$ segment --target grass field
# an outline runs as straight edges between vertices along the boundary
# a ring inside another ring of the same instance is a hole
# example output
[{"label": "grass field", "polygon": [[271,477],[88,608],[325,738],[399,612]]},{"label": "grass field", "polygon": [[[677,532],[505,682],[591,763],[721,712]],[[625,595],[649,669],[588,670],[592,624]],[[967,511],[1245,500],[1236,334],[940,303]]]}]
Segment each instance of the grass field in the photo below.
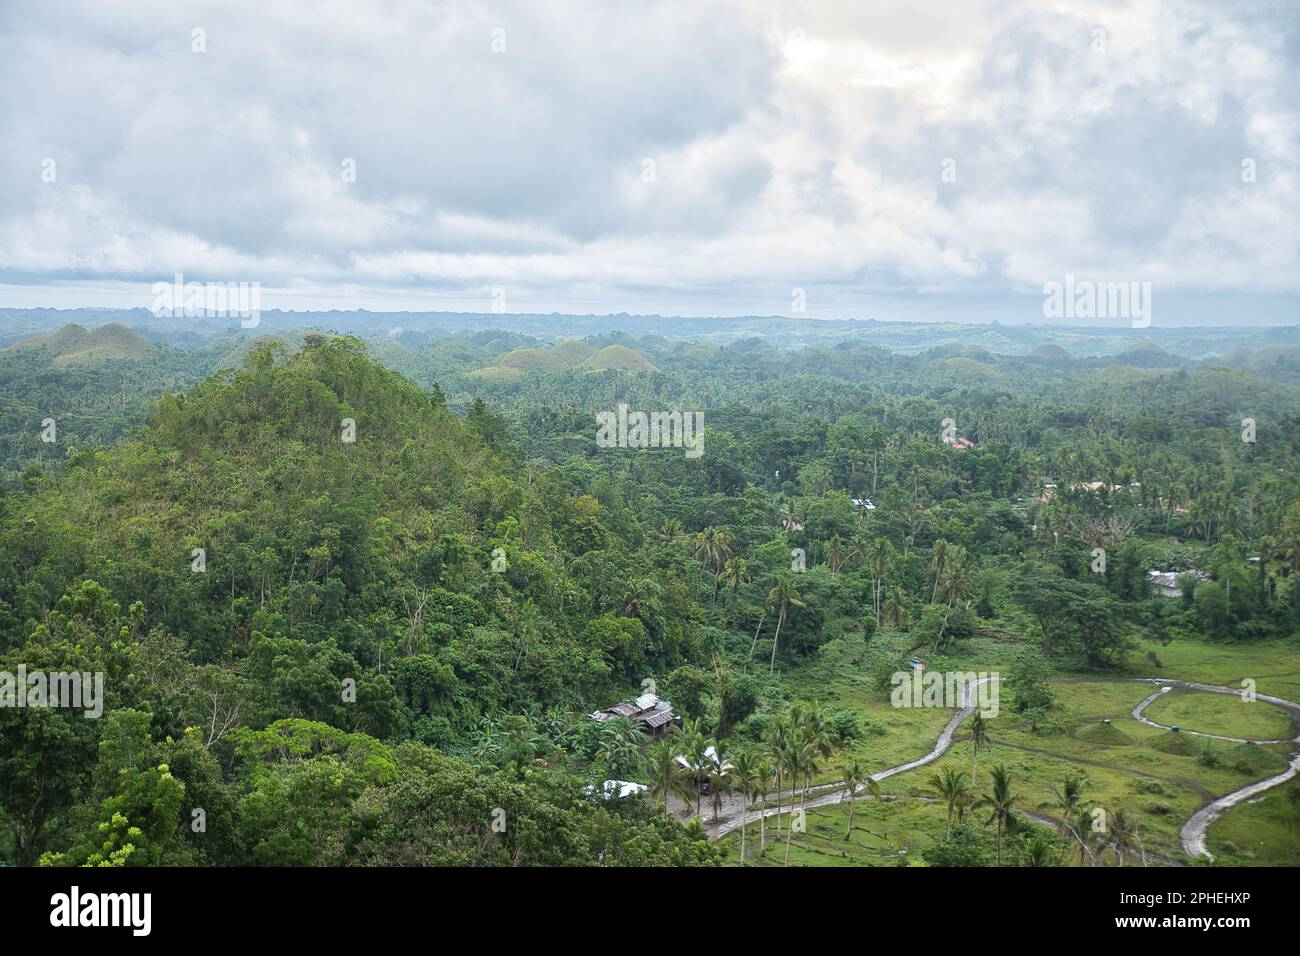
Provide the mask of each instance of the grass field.
[{"label": "grass field", "polygon": [[[844,842],[848,821],[847,804],[808,810],[806,832],[792,835],[789,863],[793,866],[882,866],[922,865],[921,853],[944,833],[945,813],[943,806],[928,802],[900,800],[881,805],[873,801],[858,801],[854,814],[851,840]],[[760,858],[758,827],[749,827],[746,865],[782,866],[785,853],[785,833],[777,834],[769,819],[767,830],[767,855]],[[730,864],[739,862],[739,835],[727,842],[727,859]]]},{"label": "grass field", "polygon": [[1243,698],[1192,692],[1176,689],[1162,695],[1148,706],[1144,713],[1147,718],[1160,723],[1179,726],[1183,729],[1251,739],[1286,739],[1292,736],[1289,714],[1282,709],[1259,700],[1249,701]]},{"label": "grass field", "polygon": [[[1186,862],[1178,837],[1183,823],[1206,802],[1285,769],[1289,747],[1234,744],[1150,727],[1132,718],[1131,710],[1153,689],[1146,683],[1078,681],[1053,684],[1057,702],[1048,721],[1035,728],[1005,708],[987,723],[993,747],[979,754],[975,791],[988,792],[990,766],[1000,763],[1009,770],[1019,809],[1055,817],[1053,789],[1072,773],[1085,777],[1084,802],[1111,810],[1122,809],[1137,825],[1151,863]],[[883,780],[882,791],[897,798],[882,805],[870,800],[858,801],[850,841],[843,841],[849,812],[844,804],[807,811],[808,831],[793,838],[790,865],[917,865],[924,850],[943,836],[945,813],[929,782],[946,767],[972,775],[972,747],[963,727],[950,751],[933,764]],[[930,750],[952,711],[944,708],[896,709],[842,650],[807,671],[798,687],[832,707],[856,709],[871,731],[815,779],[834,780],[844,756],[860,756],[873,771],[900,764]],[[1167,645],[1144,644],[1123,677],[1165,677],[1237,687],[1245,676],[1255,679],[1258,691],[1300,701],[1300,651],[1283,641],[1237,646],[1184,642]],[[1300,814],[1281,788],[1225,814],[1210,830],[1209,847],[1223,865],[1300,865]],[[1175,690],[1150,704],[1146,716],[1184,729],[1254,739],[1288,738],[1294,734],[1287,712],[1261,701],[1246,704],[1240,697]],[[988,640],[974,642],[952,658],[964,670],[997,671],[1015,648]],[[761,865],[781,865],[784,844],[770,850]],[[738,837],[727,840],[731,861],[738,860]]]},{"label": "grass field", "polygon": [[1207,844],[1218,865],[1300,866],[1300,802],[1293,802],[1289,797],[1300,789],[1300,785],[1293,781],[1288,785],[1275,788],[1248,802],[1232,809],[1209,827]]}]

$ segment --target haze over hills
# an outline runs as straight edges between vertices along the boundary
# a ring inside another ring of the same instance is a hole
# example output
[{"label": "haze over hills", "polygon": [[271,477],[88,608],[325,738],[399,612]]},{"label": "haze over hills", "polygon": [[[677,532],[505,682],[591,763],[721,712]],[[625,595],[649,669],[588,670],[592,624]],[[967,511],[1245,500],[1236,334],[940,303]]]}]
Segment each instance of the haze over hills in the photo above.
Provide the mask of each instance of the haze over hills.
[{"label": "haze over hills", "polygon": [[909,355],[949,343],[982,349],[998,355],[1026,355],[1040,345],[1055,345],[1080,358],[1119,354],[1139,341],[1151,341],[1170,354],[1189,359],[1224,357],[1243,349],[1251,351],[1300,346],[1300,325],[1257,327],[1232,326],[1162,327],[1157,323],[1145,328],[1046,320],[1030,325],[921,322],[882,322],[870,319],[826,320],[782,316],[719,318],[616,314],[597,315],[339,311],[321,312],[263,311],[259,327],[243,330],[237,320],[217,318],[157,318],[146,309],[0,309],[0,345],[12,344],[22,338],[48,334],[72,322],[88,328],[112,322],[127,324],[149,340],[189,349],[216,335],[250,336],[316,329],[370,339],[389,336],[405,346],[419,348],[450,336],[463,341],[482,332],[495,333],[478,344],[502,354],[521,347],[547,348],[567,340],[622,334],[599,345],[618,343],[644,351],[665,344],[704,342],[723,345],[758,336],[782,351],[846,341],[866,343]]}]

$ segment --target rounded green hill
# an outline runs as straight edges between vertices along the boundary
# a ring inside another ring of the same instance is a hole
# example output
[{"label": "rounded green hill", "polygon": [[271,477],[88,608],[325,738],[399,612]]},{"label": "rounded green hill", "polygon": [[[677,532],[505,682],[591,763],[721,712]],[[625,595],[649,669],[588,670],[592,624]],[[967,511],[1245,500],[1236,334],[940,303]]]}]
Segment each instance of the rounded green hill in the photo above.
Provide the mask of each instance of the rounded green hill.
[{"label": "rounded green hill", "polygon": [[622,345],[608,345],[591,356],[581,366],[590,371],[603,371],[608,370],[642,372],[655,372],[659,370],[645,356],[635,350]]}]

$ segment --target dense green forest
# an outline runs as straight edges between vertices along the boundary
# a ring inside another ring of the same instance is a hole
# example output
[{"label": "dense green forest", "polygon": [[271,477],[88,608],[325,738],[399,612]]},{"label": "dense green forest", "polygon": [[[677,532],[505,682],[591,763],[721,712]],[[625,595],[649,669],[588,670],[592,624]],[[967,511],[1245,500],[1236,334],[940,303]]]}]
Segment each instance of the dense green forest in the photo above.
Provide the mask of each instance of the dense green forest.
[{"label": "dense green forest", "polygon": [[[1069,702],[1054,678],[1141,675],[1181,647],[1270,648],[1286,661],[1277,680],[1294,680],[1300,615],[1300,392],[1280,378],[1142,347],[1082,360],[1048,349],[1015,357],[950,343],[907,355],[855,340],[784,351],[751,336],[715,346],[614,332],[587,337],[584,357],[612,345],[636,352],[651,370],[528,361],[552,343],[485,330],[462,336],[219,338],[187,350],[156,343],[147,354],[58,366],[51,347],[1,351],[0,670],[104,672],[106,714],[0,708],[0,861],[22,865],[439,864],[718,865],[737,856],[709,827],[725,793],[749,803],[792,801],[822,784],[878,790],[869,774],[929,748],[938,730],[882,721],[893,676],[919,656],[933,672],[989,662],[1006,670],[1004,717],[1032,739],[1060,734]],[[1124,862],[1127,837],[1089,846],[1079,827],[1036,827],[1011,806],[1016,778],[1001,764],[935,778],[941,810],[923,862],[949,864]],[[600,448],[594,415],[625,404],[636,410],[702,411],[705,450]],[[682,723],[654,742],[626,718],[597,722],[588,715],[650,688],[673,705]],[[1158,826],[1151,799],[1119,810],[1122,834]],[[606,779],[645,784],[644,796],[610,800],[599,792]],[[1285,763],[1284,748],[1257,748],[1256,776]],[[1178,575],[1178,597],[1152,590],[1152,569]],[[793,826],[772,820],[786,845],[764,858],[789,862]],[[1051,818],[1067,821],[1087,804],[1075,794]],[[46,416],[62,426],[57,441],[40,440]]]}]

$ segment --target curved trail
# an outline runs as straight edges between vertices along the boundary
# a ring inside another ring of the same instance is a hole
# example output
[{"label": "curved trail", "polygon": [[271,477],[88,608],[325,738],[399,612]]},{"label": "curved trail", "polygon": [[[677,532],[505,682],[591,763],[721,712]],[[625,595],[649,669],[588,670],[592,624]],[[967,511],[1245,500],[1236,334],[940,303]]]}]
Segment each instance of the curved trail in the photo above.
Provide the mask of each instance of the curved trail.
[{"label": "curved trail", "polygon": [[[1264,791],[1283,783],[1300,773],[1300,746],[1290,756],[1287,770],[1212,800],[1191,816],[1180,830],[1180,840],[1183,850],[1189,857],[1206,856],[1212,858],[1205,845],[1205,836],[1210,824],[1225,811]],[[1082,678],[1066,679],[1060,682],[1146,683],[1158,688],[1132,709],[1131,716],[1148,726],[1169,730],[1169,726],[1151,720],[1142,714],[1152,702],[1175,687],[1194,691],[1240,696],[1241,689],[1166,678]],[[878,781],[928,764],[938,759],[951,748],[955,731],[977,708],[972,702],[976,686],[998,677],[989,677],[968,686],[961,707],[946,724],[932,750],[919,758],[873,774],[871,779]],[[739,828],[743,820],[747,827],[760,819],[790,812],[790,805],[780,805],[736,814],[705,825],[710,840],[718,840]],[[1300,704],[1271,695],[1257,694],[1256,699],[1290,711],[1295,736],[1286,739],[1253,741],[1260,744],[1300,744]],[[843,802],[847,794],[833,783],[797,790],[801,794],[832,790],[806,800],[800,805],[804,810]],[[1249,743],[1247,739],[1179,729],[1181,733],[1237,743]],[[863,799],[862,787],[851,798]]]},{"label": "curved trail", "polygon": [[[955,731],[976,709],[975,704],[970,703],[978,686],[998,678],[987,677],[963,687],[963,705],[945,725],[932,751],[916,759],[871,775],[871,779],[878,782],[894,775],[926,765],[936,760],[950,749]],[[707,826],[710,839],[716,840],[740,827],[742,818],[747,826],[763,817],[775,816],[790,810],[789,805],[746,812]],[[823,806],[842,801],[846,794],[837,788],[833,792],[806,800],[800,805],[805,809]],[[832,784],[808,788],[808,792],[837,785]],[[855,799],[860,798],[861,786],[854,794]]]},{"label": "curved trail", "polygon": [[[1213,859],[1207,848],[1205,840],[1209,825],[1226,810],[1294,777],[1300,772],[1300,747],[1290,755],[1287,769],[1281,773],[1249,785],[1212,801],[1193,814],[1180,830],[1180,840],[1184,851],[1189,857],[1205,856]],[[1172,728],[1146,718],[1143,713],[1147,706],[1175,686],[1197,691],[1240,696],[1242,690],[1213,685],[1164,679],[1148,679],[1160,688],[1140,702],[1132,711],[1132,716],[1144,724],[1163,729]],[[1257,694],[1255,699],[1281,707],[1291,713],[1293,731],[1300,725],[1300,704],[1270,695]],[[1248,739],[1190,731],[1179,731],[1197,736],[1237,743],[1248,743]],[[1300,743],[1300,732],[1288,739],[1254,741],[1260,744]]]}]

